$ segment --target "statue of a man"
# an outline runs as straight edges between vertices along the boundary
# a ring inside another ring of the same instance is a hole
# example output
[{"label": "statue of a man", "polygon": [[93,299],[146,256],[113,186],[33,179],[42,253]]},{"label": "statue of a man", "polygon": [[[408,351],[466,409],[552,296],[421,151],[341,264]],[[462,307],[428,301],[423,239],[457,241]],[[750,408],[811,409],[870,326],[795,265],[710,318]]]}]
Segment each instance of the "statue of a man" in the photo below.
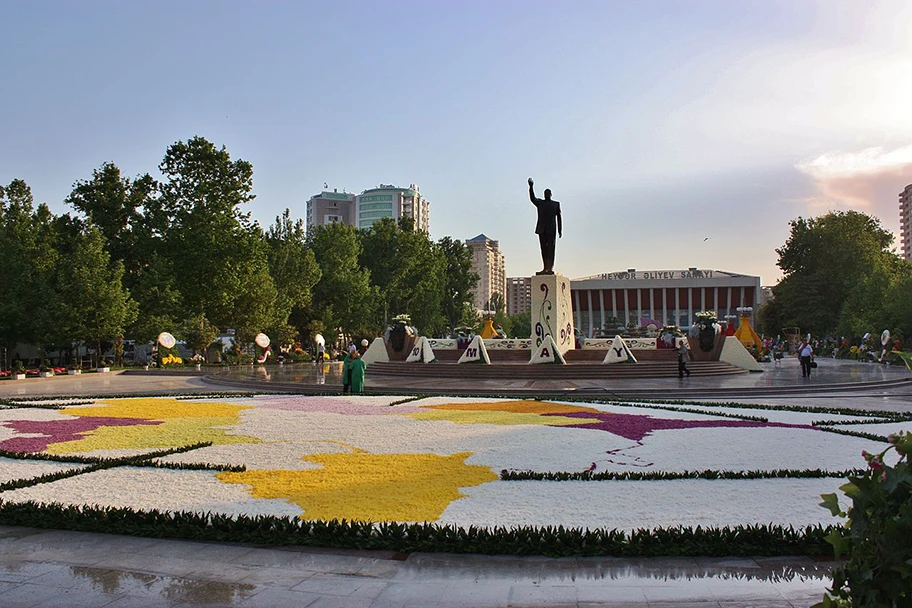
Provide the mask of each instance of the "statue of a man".
[{"label": "statue of a man", "polygon": [[550,189],[544,189],[544,199],[536,198],[533,187],[533,178],[528,178],[530,201],[536,206],[538,215],[535,232],[539,237],[543,266],[543,270],[536,273],[537,275],[554,274],[553,269],[555,254],[555,242],[557,237],[562,237],[562,222],[560,206],[559,202],[551,198],[552,194]]}]

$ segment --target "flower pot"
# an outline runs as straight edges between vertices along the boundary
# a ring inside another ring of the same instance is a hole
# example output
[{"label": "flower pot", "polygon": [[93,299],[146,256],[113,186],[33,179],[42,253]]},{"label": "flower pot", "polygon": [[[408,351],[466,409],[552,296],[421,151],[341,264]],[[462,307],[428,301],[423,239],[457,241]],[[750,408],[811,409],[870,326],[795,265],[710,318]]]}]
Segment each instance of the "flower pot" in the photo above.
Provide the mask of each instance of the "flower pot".
[{"label": "flower pot", "polygon": [[196,371],[201,371],[201,364],[195,364],[195,367]]},{"label": "flower pot", "polygon": [[106,373],[110,372],[110,367],[98,367],[97,370],[98,373]]},{"label": "flower pot", "polygon": [[697,330],[693,330],[688,334],[687,338],[689,345],[691,358],[695,361],[718,361],[720,357],[722,348],[724,344],[726,336],[721,330],[721,326],[717,324],[713,324],[705,327],[701,327]]},{"label": "flower pot", "polygon": [[13,374],[12,376],[14,380],[25,380],[26,378],[26,374],[22,373],[20,374]]},{"label": "flower pot", "polygon": [[81,374],[81,370],[77,369],[71,369],[67,371],[68,376],[69,375],[79,375]]},{"label": "flower pot", "polygon": [[45,378],[49,378],[53,376],[55,374],[51,371],[41,371],[43,372],[39,372],[39,377]]}]

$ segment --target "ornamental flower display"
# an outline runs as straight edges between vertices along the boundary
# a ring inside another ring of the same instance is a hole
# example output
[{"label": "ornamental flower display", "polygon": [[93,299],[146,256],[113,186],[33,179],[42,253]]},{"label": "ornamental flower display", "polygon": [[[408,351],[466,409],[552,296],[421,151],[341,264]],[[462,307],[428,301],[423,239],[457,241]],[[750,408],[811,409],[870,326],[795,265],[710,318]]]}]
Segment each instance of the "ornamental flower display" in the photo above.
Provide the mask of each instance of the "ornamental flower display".
[{"label": "ornamental flower display", "polygon": [[[460,527],[553,526],[624,530],[669,526],[765,525],[804,526],[824,523],[829,516],[817,506],[819,494],[834,492],[856,466],[857,453],[880,454],[883,450],[874,433],[894,434],[912,428],[910,419],[881,412],[871,416],[697,404],[681,407],[643,403],[570,402],[515,399],[439,397],[262,395],[188,398],[153,397],[92,399],[90,403],[44,400],[39,407],[11,407],[0,411],[0,502],[13,504],[31,501],[220,514],[370,522],[423,522]],[[35,458],[51,459],[49,466],[27,466]],[[868,436],[847,435],[861,423]]]},{"label": "ornamental flower display", "polygon": [[384,336],[387,343],[391,345],[393,350],[397,352],[403,352],[412,340],[409,339],[417,336],[417,332],[415,328],[411,326],[411,320],[410,315],[402,313],[394,316],[390,325],[387,329]]},{"label": "ornamental flower display", "polygon": [[712,352],[716,346],[716,336],[722,333],[722,327],[717,321],[717,315],[715,311],[707,310],[703,310],[695,313],[696,321],[691,327],[689,334],[691,338],[695,339],[700,350],[706,353]]}]

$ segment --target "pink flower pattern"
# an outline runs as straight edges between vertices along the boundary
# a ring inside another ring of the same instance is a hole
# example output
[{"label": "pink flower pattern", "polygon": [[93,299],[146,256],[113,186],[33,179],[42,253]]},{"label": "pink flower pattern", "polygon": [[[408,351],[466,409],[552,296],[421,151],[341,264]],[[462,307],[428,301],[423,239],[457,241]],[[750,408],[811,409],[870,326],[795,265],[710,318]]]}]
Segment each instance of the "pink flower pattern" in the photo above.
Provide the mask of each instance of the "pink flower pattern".
[{"label": "pink flower pattern", "polygon": [[84,435],[101,427],[108,426],[159,425],[161,421],[133,418],[79,417],[67,420],[40,421],[20,420],[5,421],[1,424],[19,434],[34,435],[40,435],[33,437],[14,437],[0,442],[0,449],[12,452],[42,452],[51,444],[81,439]]}]

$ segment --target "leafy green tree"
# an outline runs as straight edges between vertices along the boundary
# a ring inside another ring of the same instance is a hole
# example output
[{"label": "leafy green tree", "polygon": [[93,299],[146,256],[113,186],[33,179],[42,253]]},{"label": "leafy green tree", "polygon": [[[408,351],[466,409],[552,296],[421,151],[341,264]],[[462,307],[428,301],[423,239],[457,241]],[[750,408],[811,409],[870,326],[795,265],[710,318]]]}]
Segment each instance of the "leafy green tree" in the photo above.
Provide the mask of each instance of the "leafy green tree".
[{"label": "leafy green tree", "polygon": [[[864,290],[865,278],[893,267],[897,256],[889,250],[893,241],[892,233],[883,229],[878,219],[856,211],[837,211],[815,218],[805,219],[800,217],[790,222],[790,235],[784,246],[776,250],[779,256],[778,265],[784,273],[783,279],[773,288],[774,301],[764,314],[764,327],[774,324],[783,327],[800,327],[803,333],[823,334],[834,332],[840,325],[845,305],[853,291]],[[857,321],[847,321],[846,326],[854,326]]]},{"label": "leafy green tree", "polygon": [[208,347],[215,341],[218,336],[218,328],[210,323],[204,314],[200,314],[185,323],[182,329],[183,336],[193,350],[195,355],[200,354],[206,359]]},{"label": "leafy green tree", "polygon": [[888,288],[884,296],[882,326],[890,329],[894,336],[912,336],[912,272],[907,262],[899,275]]},{"label": "leafy green tree", "polygon": [[12,351],[17,343],[45,343],[56,328],[49,314],[53,313],[56,295],[53,289],[53,274],[59,257],[53,216],[46,205],[42,204],[35,208],[31,191],[25,181],[16,179],[6,187],[0,186],[0,255],[3,262],[0,267],[0,343]]},{"label": "leafy green tree", "polygon": [[[137,312],[136,304],[122,284],[124,270],[122,262],[118,260],[111,261],[103,235],[90,224],[79,229],[74,236],[61,244],[63,262],[58,265],[55,284],[58,296],[55,305],[57,326],[65,332],[67,339],[93,344],[100,355],[102,342],[112,342],[123,334],[125,327],[135,319]],[[58,343],[65,336],[57,336]]]},{"label": "leafy green tree", "polygon": [[169,256],[153,253],[144,262],[142,271],[131,290],[131,294],[139,305],[139,314],[128,330],[130,336],[140,342],[151,342],[161,331],[176,332],[184,316],[182,298]]},{"label": "leafy green tree", "polygon": [[510,315],[510,330],[507,335],[512,338],[530,338],[532,334],[531,323],[531,315],[527,312]]},{"label": "leafy green tree", "polygon": [[322,276],[313,289],[313,314],[328,341],[333,342],[339,332],[349,335],[374,335],[378,329],[371,322],[374,303],[377,297],[376,289],[371,286],[370,272],[359,265],[360,242],[356,229],[340,222],[316,227],[308,233],[308,245],[314,254]]},{"label": "leafy green tree", "polygon": [[169,147],[159,167],[165,178],[160,187],[161,195],[150,213],[154,218],[153,225],[165,226],[162,254],[167,256],[174,274],[179,280],[178,286],[186,317],[203,314],[218,327],[237,326],[242,329],[264,328],[274,321],[274,312],[270,307],[277,294],[269,276],[265,242],[261,229],[238,207],[253,200],[252,187],[253,169],[251,164],[242,160],[233,161],[224,146],[220,149],[202,137],[194,137],[186,142],[180,141]]},{"label": "leafy green tree", "polygon": [[[839,332],[843,335],[862,335],[867,332],[879,332],[886,328],[890,327],[886,310],[889,295],[893,286],[912,273],[912,265],[896,256],[883,256],[873,262],[867,274],[861,277],[856,285],[851,287],[841,310],[840,317]],[[912,314],[912,302],[906,306],[906,315]]]},{"label": "leafy green tree", "polygon": [[[269,328],[269,335],[281,344],[293,341],[297,335],[307,336],[306,312],[310,309],[312,302],[312,290],[321,278],[321,272],[313,252],[308,246],[303,220],[291,220],[290,210],[286,209],[266,233],[269,272],[274,280],[277,292],[275,304],[276,313],[275,326]],[[292,321],[301,322],[301,327],[296,327]]]},{"label": "leafy green tree", "polygon": [[119,168],[111,162],[107,162],[95,170],[91,179],[78,181],[65,201],[89,220],[103,235],[112,259],[123,261],[125,268],[124,283],[129,289],[137,282],[144,267],[145,259],[153,253],[155,237],[152,226],[147,220],[146,208],[153,208],[158,185],[149,174],[144,174],[133,180],[122,176]]},{"label": "leafy green tree", "polygon": [[391,219],[386,218],[376,222],[371,228],[359,232],[362,244],[361,265],[368,270],[379,295],[378,318],[374,320],[374,325],[380,328],[385,327],[395,314],[410,314],[413,325],[426,334],[443,328],[445,321],[442,310],[445,261],[426,233],[414,230],[412,218],[401,218],[398,223]]},{"label": "leafy green tree", "polygon": [[445,261],[443,291],[443,301],[450,327],[454,328],[464,325],[470,325],[475,323],[468,318],[474,299],[474,293],[481,277],[472,272],[472,251],[461,241],[445,236],[436,243],[436,247]]}]

